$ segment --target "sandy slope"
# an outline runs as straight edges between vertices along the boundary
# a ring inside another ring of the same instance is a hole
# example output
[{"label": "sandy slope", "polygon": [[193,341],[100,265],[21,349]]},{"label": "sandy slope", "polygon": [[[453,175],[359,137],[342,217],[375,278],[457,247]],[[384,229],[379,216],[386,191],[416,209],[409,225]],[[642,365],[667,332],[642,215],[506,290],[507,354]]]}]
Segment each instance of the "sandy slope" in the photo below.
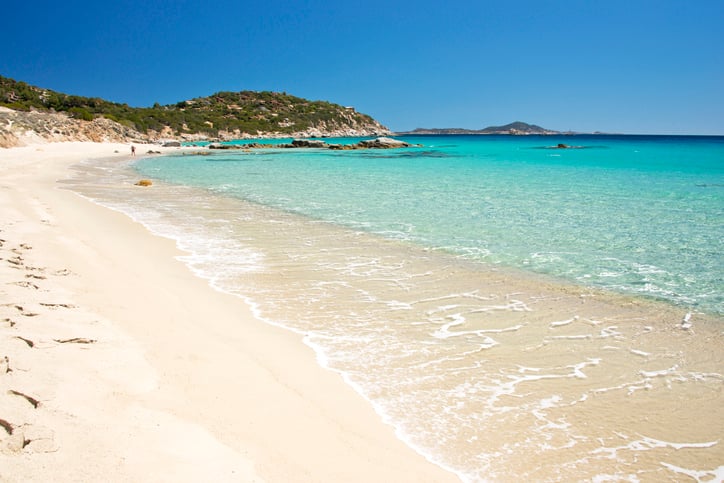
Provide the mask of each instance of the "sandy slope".
[{"label": "sandy slope", "polygon": [[66,176],[69,165],[82,159],[111,156],[125,157],[130,151],[128,144],[58,143],[0,150],[0,400],[0,480],[5,481],[352,481],[455,481],[456,477],[429,463],[394,437],[393,429],[383,424],[370,406],[335,374],[319,368],[310,349],[295,335],[259,322],[240,299],[216,292],[173,257],[180,254],[171,241],[154,236],[122,214],[100,207],[61,187],[55,182]]}]

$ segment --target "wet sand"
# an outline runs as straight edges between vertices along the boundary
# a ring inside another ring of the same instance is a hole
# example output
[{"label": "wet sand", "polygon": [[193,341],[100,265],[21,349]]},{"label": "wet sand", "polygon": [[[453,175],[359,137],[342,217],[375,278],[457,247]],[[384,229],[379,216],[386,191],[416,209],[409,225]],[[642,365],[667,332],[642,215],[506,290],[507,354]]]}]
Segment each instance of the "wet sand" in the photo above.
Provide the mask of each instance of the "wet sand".
[{"label": "wet sand", "polygon": [[401,442],[366,402],[335,373],[322,369],[299,335],[259,322],[241,299],[215,291],[174,257],[182,254],[170,240],[154,236],[126,216],[97,205],[68,190],[60,189],[57,180],[68,177],[69,166],[84,159],[115,156],[123,161],[131,151],[127,144],[59,143],[0,150],[0,341],[0,480],[13,481],[175,481],[457,481],[454,475],[430,463]]}]

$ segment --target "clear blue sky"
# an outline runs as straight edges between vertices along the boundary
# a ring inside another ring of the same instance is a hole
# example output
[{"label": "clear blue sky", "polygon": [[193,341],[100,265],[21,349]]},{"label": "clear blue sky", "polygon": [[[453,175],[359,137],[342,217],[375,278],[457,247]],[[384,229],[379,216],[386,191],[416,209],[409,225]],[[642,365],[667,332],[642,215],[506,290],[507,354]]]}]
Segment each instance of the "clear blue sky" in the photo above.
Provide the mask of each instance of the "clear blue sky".
[{"label": "clear blue sky", "polygon": [[724,0],[488,1],[379,1],[315,0],[215,1],[67,1],[5,2],[0,33],[0,75],[70,94],[99,97],[136,106],[172,103],[225,90],[272,90],[356,107],[396,131],[428,126],[478,128],[520,120],[557,130],[724,135]]}]

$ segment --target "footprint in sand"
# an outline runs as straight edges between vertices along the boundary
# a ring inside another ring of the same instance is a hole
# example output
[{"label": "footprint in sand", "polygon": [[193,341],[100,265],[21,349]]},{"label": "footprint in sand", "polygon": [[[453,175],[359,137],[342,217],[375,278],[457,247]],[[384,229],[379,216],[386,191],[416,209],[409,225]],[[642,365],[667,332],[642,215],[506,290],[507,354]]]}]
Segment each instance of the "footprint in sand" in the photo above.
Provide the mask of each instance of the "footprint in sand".
[{"label": "footprint in sand", "polygon": [[15,269],[25,268],[24,265],[24,260],[23,258],[19,256],[15,256],[15,257],[7,259],[7,262],[10,264],[11,268],[17,268]]},{"label": "footprint in sand", "polygon": [[[15,430],[15,426],[5,419],[0,418],[0,437],[0,453],[7,454],[19,453],[24,448],[24,435],[20,432]],[[3,430],[5,434],[2,433]]]},{"label": "footprint in sand", "polygon": [[34,348],[35,345],[34,341],[31,340],[20,336],[15,336],[15,338],[20,340],[24,342],[28,347],[33,348]]},{"label": "footprint in sand", "polygon": [[24,288],[31,288],[37,290],[39,289],[39,286],[31,282],[27,281],[20,281],[16,282],[9,282],[9,284],[16,285],[17,285]]},{"label": "footprint in sand", "polygon": [[42,303],[41,301],[40,305],[46,307],[53,309],[61,308],[65,308],[70,309],[76,308],[78,307],[72,304],[60,303]]},{"label": "footprint in sand", "polygon": [[0,419],[0,428],[1,428],[5,430],[7,434],[11,435],[13,433],[14,429],[13,425],[7,421],[1,418]]},{"label": "footprint in sand", "polygon": [[79,344],[92,344],[97,342],[97,340],[96,339],[92,339],[77,337],[73,338],[65,339],[52,339],[56,342],[60,344],[72,343]]},{"label": "footprint in sand", "polygon": [[[16,426],[5,420],[0,418],[0,449],[0,453],[9,454],[17,454],[23,452],[29,452],[36,453],[57,451],[59,448],[54,439],[54,432],[47,428],[30,424],[24,424]],[[7,436],[2,434],[3,429]]]},{"label": "footprint in sand", "polygon": [[40,400],[37,399],[31,396],[16,390],[10,390],[9,389],[8,394],[20,397],[24,399],[33,406],[33,408],[37,409],[40,405]]},{"label": "footprint in sand", "polygon": [[26,311],[24,307],[20,305],[14,304],[8,304],[5,306],[12,306],[20,312],[20,314],[26,317],[34,317],[39,315],[41,314]]}]

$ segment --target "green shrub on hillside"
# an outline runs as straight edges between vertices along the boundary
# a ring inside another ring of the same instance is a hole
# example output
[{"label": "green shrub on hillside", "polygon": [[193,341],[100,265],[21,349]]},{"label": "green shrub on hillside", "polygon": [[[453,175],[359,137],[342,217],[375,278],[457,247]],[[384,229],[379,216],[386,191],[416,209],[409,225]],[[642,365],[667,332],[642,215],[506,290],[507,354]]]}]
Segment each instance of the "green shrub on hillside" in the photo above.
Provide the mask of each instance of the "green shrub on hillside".
[{"label": "green shrub on hillside", "polygon": [[325,123],[329,126],[346,126],[350,118],[360,125],[374,123],[373,118],[335,104],[323,101],[311,101],[284,93],[247,91],[235,92],[219,92],[207,97],[197,98],[162,106],[157,103],[147,108],[133,108],[125,104],[114,103],[101,99],[64,94],[32,86],[22,82],[0,76],[0,105],[19,110],[51,110],[68,113],[75,118],[87,120],[102,116],[142,132],[152,129],[158,131],[167,126],[177,133],[204,133],[210,136],[216,136],[220,130],[231,131],[238,130],[245,133],[255,134],[259,131],[289,133],[305,130]]},{"label": "green shrub on hillside", "polygon": [[82,107],[71,107],[68,111],[72,118],[81,119],[87,121],[92,121],[94,117],[93,114],[86,109]]}]

